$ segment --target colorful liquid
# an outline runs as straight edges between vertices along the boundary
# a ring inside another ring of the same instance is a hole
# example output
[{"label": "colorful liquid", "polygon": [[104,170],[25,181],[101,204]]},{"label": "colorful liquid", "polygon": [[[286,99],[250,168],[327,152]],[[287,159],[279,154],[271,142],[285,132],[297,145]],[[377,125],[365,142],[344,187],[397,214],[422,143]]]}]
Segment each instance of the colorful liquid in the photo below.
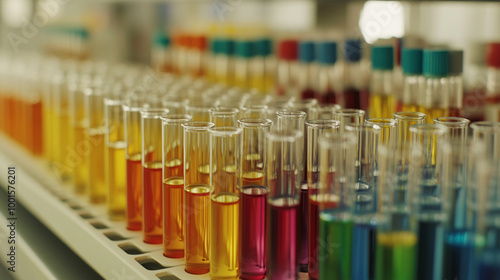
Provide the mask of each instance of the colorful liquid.
[{"label": "colorful liquid", "polygon": [[162,163],[157,161],[145,162],[143,165],[143,226],[144,242],[154,244],[161,244],[163,240],[162,239],[163,230],[162,191],[163,180],[162,179]]},{"label": "colorful liquid", "polygon": [[360,109],[361,109],[361,91],[357,89],[353,88],[348,88],[343,91],[344,102],[345,108]]},{"label": "colorful liquid", "polygon": [[414,105],[404,104],[403,103],[402,112],[419,112],[418,109],[419,111],[419,107],[418,105]]},{"label": "colorful liquid", "polygon": [[108,198],[107,202],[108,206],[108,213],[110,218],[120,220],[125,217],[126,201],[126,163],[125,150],[126,144],[123,142],[114,142],[108,144],[108,174],[107,178],[108,194]]},{"label": "colorful liquid", "polygon": [[352,265],[351,270],[352,275],[353,279],[366,280],[371,280],[375,278],[375,264],[376,230],[375,225],[369,224],[359,224],[355,223],[353,230],[353,243],[352,262],[356,265]]},{"label": "colorful liquid", "polygon": [[495,280],[500,279],[500,253],[499,249],[489,249],[480,253],[478,257],[477,264],[477,279],[484,280]]},{"label": "colorful liquid", "polygon": [[353,223],[349,220],[337,220],[335,217],[335,209],[331,209],[322,211],[319,216],[319,252],[318,256],[319,262],[319,279],[339,279],[344,280],[351,279],[351,255],[353,231]]},{"label": "colorful liquid", "polygon": [[106,171],[103,167],[103,163],[105,162],[105,151],[106,151],[104,138],[105,134],[104,135],[103,129],[88,129],[88,135],[90,141],[93,145],[89,155],[89,195],[91,203],[104,203],[106,200],[107,191],[106,182]]},{"label": "colorful liquid", "polygon": [[474,255],[475,241],[473,232],[462,230],[455,230],[457,231],[452,231],[445,234],[444,243],[443,277],[443,279],[459,279],[470,280],[474,279],[473,274]]},{"label": "colorful liquid", "polygon": [[450,107],[448,110],[448,115],[451,117],[462,117],[462,109],[457,107]]},{"label": "colorful liquid", "polygon": [[317,94],[315,90],[309,88],[305,88],[307,89],[302,90],[301,95],[301,99],[307,99],[316,98],[317,96]]},{"label": "colorful liquid", "polygon": [[[71,136],[67,135],[71,130],[69,123],[69,115],[61,113],[62,114],[56,114],[55,118],[56,120],[56,124],[54,127],[54,140],[57,144],[54,151],[56,166],[55,172],[59,179],[64,181],[69,179],[74,166],[72,160],[68,155],[68,150],[70,147],[70,143]],[[104,151],[100,158],[104,158]],[[104,159],[100,164],[104,163]]]},{"label": "colorful liquid", "polygon": [[[52,122],[52,111],[49,107],[49,103],[48,105],[45,101],[43,104],[43,143],[44,149],[43,147],[44,155],[45,159],[49,161],[50,163],[53,159],[52,150],[52,140],[53,134],[52,129],[53,131]],[[7,131],[7,123],[4,128],[4,131]],[[7,118],[5,118],[5,122],[7,122]]]},{"label": "colorful liquid", "polygon": [[212,197],[211,203],[210,234],[211,238],[210,245],[210,275],[212,279],[237,278],[239,273],[239,211],[240,204],[239,196],[234,194],[217,194]]},{"label": "colorful liquid", "polygon": [[127,222],[127,229],[132,230],[142,230],[142,200],[143,202],[142,195],[143,174],[141,158],[141,153],[132,155],[126,160],[127,178]]},{"label": "colorful liquid", "polygon": [[260,171],[247,171],[242,173],[242,186],[262,185],[264,185],[264,177],[262,172]]},{"label": "colorful liquid", "polygon": [[425,108],[421,106],[419,107],[419,111],[425,114],[426,115],[425,122],[430,124],[434,123],[434,119],[436,118],[443,117],[448,117],[449,115],[449,113],[447,109],[441,108]]},{"label": "colorful liquid", "polygon": [[93,147],[90,142],[86,133],[86,129],[81,126],[76,126],[73,128],[74,132],[74,136],[73,140],[72,147],[78,156],[74,166],[72,176],[72,180],[75,190],[76,194],[85,194],[88,192],[89,172],[89,166],[90,168],[89,159],[90,151]]},{"label": "colorful liquid", "polygon": [[330,89],[329,88],[326,92],[322,93],[322,97],[320,101],[323,104],[336,104],[337,102],[336,92]]},{"label": "colorful liquid", "polygon": [[307,183],[303,183],[301,187],[300,196],[300,204],[299,208],[300,210],[297,230],[298,234],[299,242],[297,246],[298,248],[298,261],[300,268],[300,272],[307,272],[308,270],[309,257],[308,246],[309,241],[308,237],[309,211],[309,204],[308,206],[309,199],[308,192]]},{"label": "colorful liquid", "polygon": [[416,259],[416,251],[417,237],[413,232],[401,231],[400,232],[378,233],[377,236],[376,261],[375,276],[375,280],[415,280],[417,271],[415,263]]},{"label": "colorful liquid", "polygon": [[240,259],[240,278],[245,279],[264,279],[266,272],[266,239],[265,235],[266,229],[266,212],[267,188],[256,185],[244,187],[241,192],[240,241],[241,254]]},{"label": "colorful liquid", "polygon": [[299,213],[299,204],[295,200],[283,198],[278,198],[273,201],[269,201],[268,208],[267,240],[268,248],[268,272],[267,276],[269,280],[296,279],[298,271],[297,264],[297,243],[298,239],[297,234],[297,221]]},{"label": "colorful liquid", "polygon": [[184,181],[182,177],[171,177],[164,180],[163,188],[163,215],[164,219],[163,230],[163,240],[164,256],[172,258],[180,258],[184,256],[184,217],[183,206],[184,196],[183,192],[184,188]]},{"label": "colorful liquid", "polygon": [[418,245],[417,250],[417,265],[418,269],[417,274],[417,279],[436,279],[434,280],[442,279],[442,263],[443,257],[444,235],[444,226],[442,222],[426,221],[420,221],[419,224]]},{"label": "colorful liquid", "polygon": [[371,94],[370,99],[369,114],[370,118],[392,118],[396,108],[395,100],[394,96],[390,95]]},{"label": "colorful liquid", "polygon": [[197,274],[203,274],[209,272],[210,268],[209,254],[210,250],[210,226],[209,222],[210,214],[210,200],[209,196],[210,188],[208,185],[199,184],[186,186],[184,190],[185,200],[184,209],[185,217],[185,248],[186,270],[188,273]]},{"label": "colorful liquid", "polygon": [[29,105],[31,114],[30,113],[30,118],[27,123],[28,133],[30,133],[27,138],[29,142],[31,151],[34,155],[41,156],[43,153],[44,142],[43,133],[43,123],[42,106],[42,102],[37,102]]}]

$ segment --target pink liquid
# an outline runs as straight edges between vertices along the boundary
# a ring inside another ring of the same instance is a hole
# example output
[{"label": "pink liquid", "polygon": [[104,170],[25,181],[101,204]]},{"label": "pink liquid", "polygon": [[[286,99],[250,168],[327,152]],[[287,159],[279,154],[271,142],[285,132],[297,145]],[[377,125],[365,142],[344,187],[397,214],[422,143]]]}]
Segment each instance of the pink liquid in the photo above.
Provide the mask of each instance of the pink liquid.
[{"label": "pink liquid", "polygon": [[297,267],[297,217],[299,209],[298,204],[286,198],[278,198],[269,203],[268,234],[268,272],[267,276],[269,280],[277,280],[296,279],[298,270]]},{"label": "pink liquid", "polygon": [[298,248],[298,261],[300,268],[300,272],[308,272],[308,261],[309,257],[308,250],[308,221],[309,217],[308,210],[309,206],[308,205],[308,192],[307,183],[303,183],[301,187],[300,198],[300,211],[297,230],[299,243],[297,244]]},{"label": "pink liquid", "polygon": [[242,189],[241,196],[241,210],[240,223],[241,235],[240,279],[264,279],[266,272],[266,256],[265,251],[266,239],[265,235],[266,223],[266,208],[267,188],[260,186],[247,186]]}]

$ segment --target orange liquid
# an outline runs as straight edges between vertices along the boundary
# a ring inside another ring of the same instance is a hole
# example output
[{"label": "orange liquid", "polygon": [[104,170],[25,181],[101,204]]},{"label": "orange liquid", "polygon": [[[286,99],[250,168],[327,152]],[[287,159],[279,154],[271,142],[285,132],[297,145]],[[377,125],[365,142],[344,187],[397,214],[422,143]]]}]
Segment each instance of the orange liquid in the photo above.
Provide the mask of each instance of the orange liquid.
[{"label": "orange liquid", "polygon": [[127,179],[127,207],[126,211],[127,215],[127,229],[132,230],[142,230],[142,171],[141,154],[134,154],[127,159],[127,165],[126,169]]},{"label": "orange liquid", "polygon": [[263,173],[259,171],[247,171],[242,173],[242,186],[264,186],[265,184],[264,180]]},{"label": "orange liquid", "polygon": [[14,116],[13,116],[15,108],[14,107],[14,99],[11,97],[7,97],[5,101],[5,110],[4,115],[6,119],[5,120],[5,131],[8,136],[13,138],[13,129],[15,125],[13,122],[14,122]]},{"label": "orange liquid", "polygon": [[165,179],[164,183],[163,200],[164,203],[163,208],[164,221],[163,234],[163,241],[164,255],[167,257],[176,258],[180,258],[184,256],[184,227],[183,204],[183,197],[184,181],[182,177],[170,177],[169,179]]},{"label": "orange liquid", "polygon": [[186,270],[188,273],[197,274],[203,274],[209,272],[210,268],[209,258],[210,250],[210,228],[209,224],[210,204],[210,200],[209,196],[210,188],[208,185],[200,184],[198,185],[191,185],[186,187],[184,192],[185,196],[184,212],[185,214],[185,248]]},{"label": "orange liquid", "polygon": [[144,242],[154,244],[161,244],[163,231],[162,226],[163,222],[162,207],[162,162],[148,162],[144,163],[143,172],[143,226]]},{"label": "orange liquid", "polygon": [[42,101],[35,103],[31,104],[31,118],[30,122],[32,123],[32,150],[33,154],[39,156],[43,155],[44,151],[43,149],[44,145],[43,140],[43,124],[42,105]]}]

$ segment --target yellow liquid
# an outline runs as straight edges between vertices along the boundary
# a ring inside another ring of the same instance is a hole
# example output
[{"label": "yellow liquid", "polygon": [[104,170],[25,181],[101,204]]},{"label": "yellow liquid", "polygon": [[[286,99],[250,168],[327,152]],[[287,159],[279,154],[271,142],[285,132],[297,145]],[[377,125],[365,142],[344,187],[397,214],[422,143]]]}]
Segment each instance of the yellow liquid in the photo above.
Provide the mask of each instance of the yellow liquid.
[{"label": "yellow liquid", "polygon": [[52,119],[53,111],[49,108],[49,104],[43,103],[43,137],[44,153],[44,157],[50,162],[54,161],[53,160],[53,155],[52,148],[53,144]]},{"label": "yellow liquid", "polygon": [[105,156],[106,147],[104,139],[105,135],[102,129],[89,129],[88,132],[89,139],[93,145],[91,151],[89,155],[89,195],[91,203],[104,203],[106,200],[107,189],[106,185]]},{"label": "yellow liquid", "polygon": [[390,246],[398,245],[403,246],[411,246],[416,245],[417,239],[416,234],[415,234],[411,232],[402,231],[400,232],[378,233],[377,236],[377,240],[379,244]]},{"label": "yellow liquid", "polygon": [[210,275],[212,279],[229,278],[238,276],[239,266],[239,249],[238,245],[239,239],[239,196],[232,194],[218,194],[213,197],[211,201],[211,223],[210,227],[211,231],[210,253]]},{"label": "yellow liquid", "polygon": [[403,105],[402,110],[404,112],[420,112],[418,111],[419,109],[418,105]]},{"label": "yellow liquid", "polygon": [[164,255],[168,257],[177,258],[184,256],[184,226],[183,203],[184,180],[180,177],[172,177],[164,180],[163,196],[164,194],[163,215],[164,219],[163,236]]},{"label": "yellow liquid", "polygon": [[53,118],[54,124],[52,132],[53,132],[53,136],[52,140],[53,144],[52,148],[52,152],[54,159],[54,170],[56,175],[59,179],[64,181],[69,179],[75,165],[75,159],[72,154],[70,157],[67,151],[71,149],[70,143],[72,143],[73,134],[71,133],[73,132],[69,124],[69,115],[63,114],[54,113]]},{"label": "yellow liquid", "polygon": [[126,201],[126,161],[125,152],[126,142],[115,142],[113,143],[109,143],[108,150],[108,174],[107,178],[108,192],[108,213],[111,219],[122,219],[125,217]]},{"label": "yellow liquid", "polygon": [[87,193],[88,189],[89,173],[89,156],[92,146],[87,136],[85,128],[81,126],[77,126],[73,128],[74,132],[73,144],[72,145],[73,149],[75,150],[79,157],[73,169],[72,176],[72,180],[77,194],[83,194]]},{"label": "yellow liquid", "polygon": [[444,117],[450,116],[449,115],[449,113],[447,109],[441,108],[425,108],[421,106],[419,108],[420,112],[424,113],[426,115],[425,122],[431,124],[433,124],[435,118]]},{"label": "yellow liquid", "polygon": [[394,97],[391,95],[384,95],[373,94],[370,95],[369,112],[369,118],[392,118],[395,111],[395,106],[396,106]]}]

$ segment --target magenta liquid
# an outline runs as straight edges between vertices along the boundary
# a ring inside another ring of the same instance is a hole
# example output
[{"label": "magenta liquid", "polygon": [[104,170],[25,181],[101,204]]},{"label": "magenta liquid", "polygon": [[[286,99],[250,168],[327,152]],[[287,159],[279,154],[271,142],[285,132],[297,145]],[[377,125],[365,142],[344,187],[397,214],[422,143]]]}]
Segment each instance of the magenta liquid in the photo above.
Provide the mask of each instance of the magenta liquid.
[{"label": "magenta liquid", "polygon": [[295,280],[298,274],[297,261],[297,217],[299,209],[298,201],[288,198],[277,198],[269,202],[268,237],[268,271],[267,276],[269,280],[286,280],[288,279]]},{"label": "magenta liquid", "polygon": [[267,188],[260,186],[245,186],[241,192],[241,205],[240,228],[241,232],[240,237],[240,246],[241,250],[240,263],[240,279],[264,279],[266,272],[266,255],[265,248],[266,238],[265,234],[266,218],[266,210]]},{"label": "magenta liquid", "polygon": [[308,263],[309,259],[308,248],[308,233],[309,207],[308,203],[309,199],[308,194],[308,188],[307,183],[303,183],[301,187],[300,198],[300,213],[299,217],[297,230],[299,243],[297,244],[298,250],[298,261],[300,269],[300,272],[308,272]]}]

